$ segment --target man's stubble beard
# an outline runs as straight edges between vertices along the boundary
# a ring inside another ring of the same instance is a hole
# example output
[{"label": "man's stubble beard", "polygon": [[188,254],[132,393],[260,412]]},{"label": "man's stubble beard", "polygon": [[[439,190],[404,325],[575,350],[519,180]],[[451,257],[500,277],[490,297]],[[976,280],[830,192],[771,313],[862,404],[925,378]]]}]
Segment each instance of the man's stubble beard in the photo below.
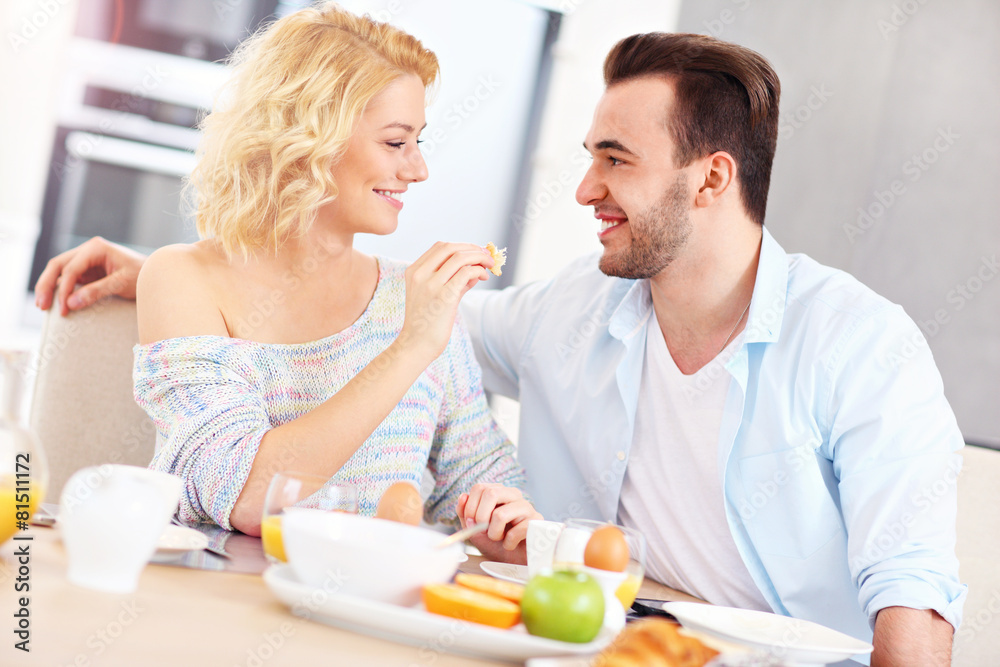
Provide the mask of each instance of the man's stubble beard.
[{"label": "man's stubble beard", "polygon": [[692,226],[690,218],[689,191],[683,175],[679,175],[662,198],[637,216],[629,218],[628,223],[631,234],[631,243],[627,248],[609,256],[606,251],[600,259],[599,269],[608,276],[630,279],[648,279],[658,274],[676,258],[690,236]]}]

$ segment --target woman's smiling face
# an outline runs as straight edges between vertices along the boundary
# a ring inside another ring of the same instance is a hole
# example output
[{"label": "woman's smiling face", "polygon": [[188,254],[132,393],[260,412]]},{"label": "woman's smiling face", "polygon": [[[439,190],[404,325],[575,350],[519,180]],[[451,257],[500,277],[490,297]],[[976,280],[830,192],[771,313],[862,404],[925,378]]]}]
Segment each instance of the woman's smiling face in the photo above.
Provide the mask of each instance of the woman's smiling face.
[{"label": "woman's smiling face", "polygon": [[331,229],[351,234],[360,233],[389,234],[396,230],[398,215],[403,206],[403,194],[410,184],[425,180],[428,175],[427,168],[419,149],[417,139],[425,124],[425,88],[420,79],[413,74],[404,74],[390,84],[371,100],[363,113],[343,155],[331,171],[340,192],[334,201],[322,207],[318,216],[318,223],[331,225]]}]

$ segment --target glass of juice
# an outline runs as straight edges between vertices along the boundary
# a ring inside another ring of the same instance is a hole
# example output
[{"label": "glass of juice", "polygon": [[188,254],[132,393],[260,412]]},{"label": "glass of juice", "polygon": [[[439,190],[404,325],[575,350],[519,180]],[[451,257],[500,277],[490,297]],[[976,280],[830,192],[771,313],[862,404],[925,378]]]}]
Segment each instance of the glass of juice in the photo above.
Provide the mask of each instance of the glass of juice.
[{"label": "glass of juice", "polygon": [[266,494],[261,525],[261,535],[264,554],[271,563],[287,562],[281,533],[281,517],[288,509],[298,507],[350,513],[358,513],[358,488],[353,484],[307,473],[284,471],[274,475],[270,483]]},{"label": "glass of juice", "polygon": [[0,350],[0,544],[4,543],[18,533],[27,529],[28,522],[46,493],[48,478],[48,467],[41,444],[35,435],[27,426],[24,417],[24,399],[27,394],[25,385],[30,354],[22,351]]}]

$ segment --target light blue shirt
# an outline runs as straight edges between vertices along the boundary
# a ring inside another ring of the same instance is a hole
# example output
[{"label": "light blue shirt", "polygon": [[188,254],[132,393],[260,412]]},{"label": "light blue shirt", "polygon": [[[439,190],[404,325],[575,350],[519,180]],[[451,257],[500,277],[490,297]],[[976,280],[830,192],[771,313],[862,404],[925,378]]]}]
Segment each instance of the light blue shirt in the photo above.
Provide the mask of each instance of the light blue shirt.
[{"label": "light blue shirt", "polygon": [[[754,581],[774,612],[815,621],[870,642],[876,612],[891,605],[936,610],[957,629],[967,588],[959,582],[955,553],[956,483],[964,443],[925,338],[904,311],[843,272],[826,267],[801,254],[786,254],[765,228],[748,322],[741,347],[723,368],[732,375],[719,436],[718,460],[729,530]],[[472,291],[463,302],[463,314],[483,369],[485,389],[519,399],[521,408],[518,455],[527,472],[529,494],[544,517],[559,520],[573,515],[614,521],[630,449],[645,352],[646,326],[655,326],[649,282],[611,278],[599,272],[595,255],[577,260],[551,280],[492,292]]]}]

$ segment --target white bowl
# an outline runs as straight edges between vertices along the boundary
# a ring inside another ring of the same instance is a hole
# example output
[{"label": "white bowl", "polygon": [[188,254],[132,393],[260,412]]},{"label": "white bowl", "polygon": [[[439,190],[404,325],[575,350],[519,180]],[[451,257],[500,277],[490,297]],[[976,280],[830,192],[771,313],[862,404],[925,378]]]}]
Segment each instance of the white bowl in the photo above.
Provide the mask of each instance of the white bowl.
[{"label": "white bowl", "polygon": [[282,515],[282,535],[288,561],[296,576],[302,583],[334,593],[342,593],[393,604],[411,606],[419,600],[423,584],[447,582],[453,577],[464,554],[463,545],[457,544],[441,549],[434,548],[445,536],[433,530],[369,517],[311,509],[295,508]]}]

